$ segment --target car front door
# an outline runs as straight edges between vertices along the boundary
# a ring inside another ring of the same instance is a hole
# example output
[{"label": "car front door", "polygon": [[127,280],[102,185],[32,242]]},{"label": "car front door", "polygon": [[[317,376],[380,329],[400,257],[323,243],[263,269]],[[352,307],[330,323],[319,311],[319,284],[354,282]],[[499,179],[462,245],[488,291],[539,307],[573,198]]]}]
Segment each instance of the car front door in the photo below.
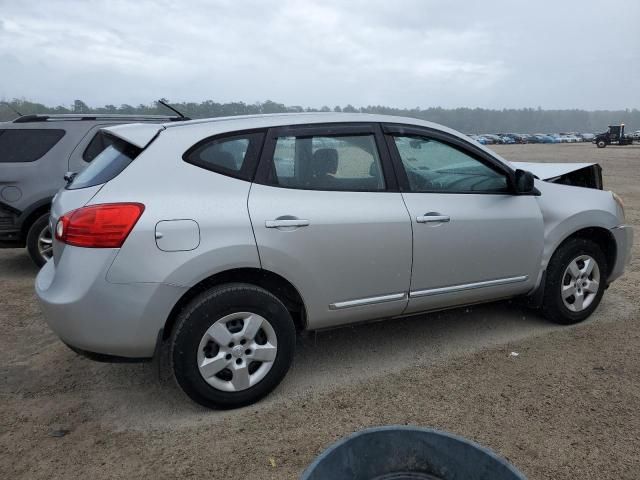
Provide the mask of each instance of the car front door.
[{"label": "car front door", "polygon": [[512,173],[508,167],[482,150],[458,138],[441,132],[389,126],[385,128],[387,143],[399,174],[399,181],[413,226],[413,262],[409,304],[405,313],[449,307],[508,297],[528,292],[535,286],[539,274],[543,247],[543,222],[536,195],[515,195],[512,186]]},{"label": "car front door", "polygon": [[368,319],[400,315],[406,307],[411,273],[411,223],[395,178],[380,127],[373,124],[334,124],[325,126],[297,126],[271,129],[267,136],[256,178],[250,192],[248,205],[262,267],[286,278],[298,289],[306,304],[308,328],[315,329]]}]

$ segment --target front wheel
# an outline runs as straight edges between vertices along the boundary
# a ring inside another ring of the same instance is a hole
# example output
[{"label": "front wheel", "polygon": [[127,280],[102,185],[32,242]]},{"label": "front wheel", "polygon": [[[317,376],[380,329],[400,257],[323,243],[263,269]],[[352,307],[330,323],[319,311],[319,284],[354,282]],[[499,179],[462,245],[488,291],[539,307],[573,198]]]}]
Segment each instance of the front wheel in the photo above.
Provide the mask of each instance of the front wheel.
[{"label": "front wheel", "polygon": [[33,261],[38,267],[42,267],[53,255],[53,239],[51,230],[49,226],[49,212],[39,217],[31,226],[28,231],[26,241],[28,253]]},{"label": "front wheel", "polygon": [[605,148],[607,144],[606,143],[604,140],[598,140],[596,144],[598,148]]},{"label": "front wheel", "polygon": [[171,344],[171,358],[175,377],[179,385],[193,401],[210,408],[235,408],[254,403],[272,391],[283,379],[292,363],[295,345],[295,328],[289,312],[279,299],[266,290],[250,284],[228,284],[213,288],[195,297],[179,315]]},{"label": "front wheel", "polygon": [[589,240],[577,238],[571,240],[560,246],[551,259],[547,271],[545,289],[542,309],[544,316],[555,323],[564,324],[573,324],[584,320],[596,309],[601,300],[606,284],[607,266],[605,256],[598,245]]}]

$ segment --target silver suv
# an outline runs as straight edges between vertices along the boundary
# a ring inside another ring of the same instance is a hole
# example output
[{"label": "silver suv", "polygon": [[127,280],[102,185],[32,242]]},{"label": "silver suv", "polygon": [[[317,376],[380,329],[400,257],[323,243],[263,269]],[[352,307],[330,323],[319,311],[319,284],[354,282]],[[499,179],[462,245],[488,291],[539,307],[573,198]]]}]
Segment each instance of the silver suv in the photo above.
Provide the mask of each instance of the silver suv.
[{"label": "silver suv", "polygon": [[[595,310],[608,284],[620,276],[629,260],[633,229],[625,225],[622,203],[614,193],[600,190],[599,167],[581,164],[525,164],[539,179],[456,131],[414,119],[362,114],[289,114],[212,119],[160,125],[142,124],[104,128],[113,141],[53,202],[51,224],[55,232],[52,258],[37,275],[36,290],[50,327],[74,350],[101,359],[152,357],[168,342],[175,378],[194,401],[209,407],[227,408],[250,404],[278,386],[293,360],[296,331],[318,329],[522,296],[553,322],[565,324],[582,321]],[[541,179],[572,183],[571,171],[594,171],[591,188],[564,185]]]},{"label": "silver suv", "polygon": [[109,137],[102,134],[99,129],[111,125],[136,122],[149,122],[164,123],[181,119],[183,117],[98,114],[58,114],[52,115],[24,115],[10,122],[0,123],[0,248],[27,247],[30,257],[40,267],[52,256],[52,239],[48,224],[49,210],[52,197],[65,183],[64,177],[66,172],[78,172],[88,165],[109,142]]}]

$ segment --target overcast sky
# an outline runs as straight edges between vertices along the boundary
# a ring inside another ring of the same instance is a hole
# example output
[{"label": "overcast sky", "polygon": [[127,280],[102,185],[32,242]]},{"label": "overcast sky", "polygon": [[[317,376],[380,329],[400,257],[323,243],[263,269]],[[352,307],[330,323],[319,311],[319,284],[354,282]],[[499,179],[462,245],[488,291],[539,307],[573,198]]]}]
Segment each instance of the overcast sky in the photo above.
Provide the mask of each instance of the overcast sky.
[{"label": "overcast sky", "polygon": [[57,0],[0,0],[0,99],[24,98],[50,104],[71,104],[77,97],[92,106],[149,103],[162,96],[174,101],[242,101],[250,103],[269,99],[289,105],[319,106],[380,104],[401,107],[527,107],[605,109],[640,108],[640,0],[498,1],[367,0],[310,2],[287,0],[270,1],[138,0],[119,1]]}]

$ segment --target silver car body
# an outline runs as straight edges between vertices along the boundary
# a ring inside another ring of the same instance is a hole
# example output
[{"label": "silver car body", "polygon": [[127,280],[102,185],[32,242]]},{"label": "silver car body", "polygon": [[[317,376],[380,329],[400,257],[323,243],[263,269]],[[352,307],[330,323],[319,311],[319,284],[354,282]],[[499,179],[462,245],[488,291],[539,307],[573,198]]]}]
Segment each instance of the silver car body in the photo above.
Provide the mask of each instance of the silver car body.
[{"label": "silver car body", "polygon": [[[363,192],[301,190],[258,184],[208,171],[183,161],[183,153],[206,137],[242,130],[313,124],[354,123],[405,125],[441,132],[483,151],[511,170],[516,167],[496,154],[454,130],[419,120],[386,116],[354,114],[287,114],[202,120],[162,125],[126,125],[107,128],[110,133],[146,149],[119,175],[101,186],[59,192],[53,202],[51,225],[66,212],[87,205],[115,202],[141,202],[146,210],[120,249],[79,248],[56,242],[54,256],[37,275],[36,290],[50,327],[68,344],[87,351],[126,357],[151,357],[159,337],[179,300],[200,282],[222,272],[241,269],[263,269],[278,275],[293,285],[302,298],[306,314],[304,328],[310,330],[532,294],[540,284],[552,254],[564,239],[583,228],[599,228],[610,232],[616,246],[608,279],[609,283],[621,275],[629,260],[633,234],[611,192],[551,183],[541,180],[575,168],[567,164],[557,165],[527,164],[526,168],[539,176],[534,185],[542,195],[408,193],[399,191]],[[424,215],[443,215],[451,221],[433,222]],[[291,220],[295,226],[273,227],[273,221]]]}]

